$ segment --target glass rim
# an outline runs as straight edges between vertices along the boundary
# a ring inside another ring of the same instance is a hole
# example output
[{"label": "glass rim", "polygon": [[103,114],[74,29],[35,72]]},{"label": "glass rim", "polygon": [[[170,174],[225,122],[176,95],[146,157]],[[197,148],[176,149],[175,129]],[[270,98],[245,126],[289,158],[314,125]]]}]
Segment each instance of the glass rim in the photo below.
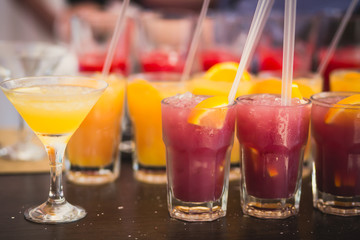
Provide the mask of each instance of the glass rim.
[{"label": "glass rim", "polygon": [[341,96],[348,97],[353,95],[360,94],[360,92],[340,91],[331,92],[333,91],[326,91],[328,92],[323,92],[317,93],[311,96],[310,98],[312,102],[316,105],[322,106],[325,107],[337,108],[356,109],[360,109],[360,105],[345,104],[331,103],[325,102],[324,99],[331,97]]},{"label": "glass rim", "polygon": [[[174,96],[167,97],[161,100],[161,104],[163,105],[172,106],[173,108],[182,109],[193,109],[194,107],[193,105],[192,107],[190,106],[184,107],[180,106],[176,106],[166,101],[170,99],[170,98],[174,98],[179,95],[172,95]],[[196,108],[200,110],[202,109],[206,110],[217,109],[229,109],[235,107],[236,103],[236,101],[235,101],[230,105],[222,106],[218,107],[208,108]],[[217,95],[208,95],[192,94],[192,96],[201,96],[206,97],[204,100],[208,98],[216,96]]]},{"label": "glass rim", "polygon": [[182,75],[181,73],[161,71],[162,72],[143,72],[139,73],[131,74],[127,77],[128,81],[133,81],[139,79],[140,79],[152,82],[176,82],[181,83],[186,81],[180,81]]},{"label": "glass rim", "polygon": [[360,68],[359,68],[353,67],[355,68],[343,68],[335,69],[332,71],[331,71],[330,75],[339,74],[345,73],[353,71],[354,72],[356,72],[360,74]]},{"label": "glass rim", "polygon": [[[258,71],[260,72],[254,77],[257,79],[262,80],[266,78],[275,78],[280,80],[281,82],[282,74],[282,70],[266,70],[262,71]],[[314,72],[308,71],[300,71],[298,72],[294,72],[293,75],[293,80],[304,79],[304,78],[307,79],[308,78],[310,80],[321,79],[322,81],[323,77],[319,74]]]},{"label": "glass rim", "polygon": [[4,81],[9,79],[11,75],[11,71],[7,68],[1,65],[0,66],[0,82]]},{"label": "glass rim", "polygon": [[188,19],[192,22],[196,15],[194,11],[184,8],[164,7],[161,8],[153,9],[145,9],[141,11],[141,15],[143,15],[138,19],[141,20],[155,19],[159,19],[163,18],[165,20],[181,20]]},{"label": "glass rim", "polygon": [[[108,87],[108,83],[102,79],[98,79],[90,77],[79,76],[61,75],[56,76],[54,75],[50,76],[35,76],[16,78],[11,78],[0,82],[0,89],[6,92],[15,92],[24,95],[38,95],[38,93],[26,92],[13,90],[22,87],[32,87],[41,85],[42,84],[31,84],[31,80],[35,80],[44,81],[42,85],[54,85],[57,84],[63,85],[70,80],[77,80],[79,84],[81,81],[83,85],[76,85],[79,86],[92,88],[91,89],[90,93],[101,91],[104,91]],[[84,83],[90,81],[97,84],[90,86]],[[16,84],[20,82],[26,83],[24,86],[19,86]],[[9,83],[13,83],[12,86],[14,87],[9,87],[3,86]],[[66,80],[61,84],[61,79]],[[71,83],[76,83],[76,81],[72,81]]]},{"label": "glass rim", "polygon": [[258,106],[259,106],[275,108],[280,108],[278,107],[285,108],[301,108],[312,104],[312,103],[311,99],[305,98],[303,97],[302,101],[307,101],[302,103],[300,99],[300,103],[296,105],[290,105],[284,106],[280,104],[281,105],[276,105],[258,104],[249,104],[241,103],[240,100],[244,100],[247,98],[248,101],[250,97],[251,98],[253,98],[255,96],[265,95],[272,96],[276,96],[280,98],[281,98],[281,95],[279,94],[260,93],[256,94],[253,94],[243,95],[236,98],[235,101],[238,105]]}]

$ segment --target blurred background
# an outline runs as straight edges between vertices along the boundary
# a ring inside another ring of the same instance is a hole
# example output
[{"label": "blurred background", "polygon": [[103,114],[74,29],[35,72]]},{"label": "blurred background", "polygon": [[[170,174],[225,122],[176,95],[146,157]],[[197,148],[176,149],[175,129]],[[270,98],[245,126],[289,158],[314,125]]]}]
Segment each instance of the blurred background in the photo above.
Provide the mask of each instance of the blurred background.
[{"label": "blurred background", "polygon": [[[113,1],[99,0],[95,1],[79,0],[1,0],[0,5],[0,41],[8,43],[18,42],[23,43],[51,43],[64,48],[66,52],[52,70],[52,74],[75,74],[81,72],[101,71],[104,57],[86,51],[93,48],[94,41],[103,41],[111,36],[122,1]],[[126,76],[134,73],[148,71],[182,71],[182,62],[192,36],[197,16],[201,10],[202,0],[133,0],[127,12],[128,19],[118,51],[112,67],[112,72],[119,72]],[[257,2],[253,0],[212,0],[203,31],[192,73],[205,71],[218,62],[227,61],[239,61],[249,27]],[[345,11],[351,0],[298,0],[297,5],[297,19],[294,67],[295,72],[308,72],[315,71],[330,42]],[[283,16],[284,0],[275,0],[275,4],[248,71],[255,73],[262,71],[280,71],[282,63]],[[331,70],[342,67],[360,67],[360,23],[359,16],[360,6],[357,7],[342,37],[338,48],[339,52],[336,60],[342,60],[342,64],[331,60],[324,74],[324,89],[328,90],[328,76]],[[151,22],[150,11],[176,8],[176,12],[172,17],[192,19],[192,23],[183,22],[175,26],[169,25],[157,25]],[[167,41],[168,46],[173,45],[180,57],[171,55],[171,67],[152,63],[158,58],[160,62],[164,56],[158,52],[154,55],[148,54],[158,41]],[[16,64],[16,60],[10,61],[9,54],[2,50],[0,54],[0,64],[10,70],[12,77],[28,75],[21,64]],[[94,32],[95,40],[87,40],[89,28]],[[4,100],[0,95],[0,102],[3,106],[1,111],[12,108],[9,106],[4,107]],[[10,110],[1,114],[8,116],[16,114]],[[15,122],[10,120],[0,120],[0,124]]]}]

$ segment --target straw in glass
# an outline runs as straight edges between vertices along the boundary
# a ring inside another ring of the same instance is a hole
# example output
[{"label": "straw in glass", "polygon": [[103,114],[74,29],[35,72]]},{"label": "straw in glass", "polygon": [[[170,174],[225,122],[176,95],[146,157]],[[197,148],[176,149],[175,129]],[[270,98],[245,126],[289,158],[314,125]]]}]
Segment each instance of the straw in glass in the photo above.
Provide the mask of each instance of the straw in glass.
[{"label": "straw in glass", "polygon": [[183,81],[189,78],[190,73],[194,58],[197,47],[199,42],[202,29],[203,22],[207,13],[208,8],[209,6],[210,0],[204,0],[200,14],[197,23],[196,28],[190,47],[185,64],[182,76],[181,77],[181,81]]},{"label": "straw in glass", "polygon": [[243,52],[240,61],[236,76],[231,89],[228,96],[228,100],[229,104],[233,103],[240,81],[244,71],[248,65],[248,64],[260,37],[261,33],[263,29],[272,7],[275,0],[259,0],[257,5],[247,38],[245,44]]},{"label": "straw in glass", "polygon": [[104,80],[108,75],[111,67],[111,65],[115,54],[115,50],[119,41],[120,35],[122,31],[122,29],[124,25],[126,15],[126,11],[129,4],[130,0],[124,0],[121,7],[120,14],[117,20],[116,26],[111,40],[110,44],[105,61],[102,72],[102,76]]},{"label": "straw in glass", "polygon": [[296,11],[296,0],[285,0],[285,6],[284,27],[283,50],[283,59],[282,78],[281,101],[282,106],[287,106],[291,104],[291,96],[293,73],[294,46],[295,42],[295,33]]},{"label": "straw in glass", "polygon": [[319,66],[317,70],[317,74],[321,75],[324,73],[326,66],[327,66],[330,59],[332,57],[341,37],[350,18],[358,2],[358,0],[353,0],[350,4],[333,38],[329,48],[325,56]]}]

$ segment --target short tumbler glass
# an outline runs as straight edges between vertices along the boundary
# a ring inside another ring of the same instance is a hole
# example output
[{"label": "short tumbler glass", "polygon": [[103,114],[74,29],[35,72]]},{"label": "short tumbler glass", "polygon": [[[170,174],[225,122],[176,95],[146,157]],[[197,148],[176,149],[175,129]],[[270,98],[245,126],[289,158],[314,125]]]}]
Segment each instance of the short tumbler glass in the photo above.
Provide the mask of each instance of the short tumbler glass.
[{"label": "short tumbler glass", "polygon": [[188,93],[167,98],[162,101],[162,112],[163,138],[166,148],[166,166],[168,182],[167,188],[168,196],[168,209],[171,217],[186,221],[212,221],[226,215],[230,161],[230,155],[234,137],[235,115],[235,109],[234,105],[215,108],[196,109],[200,115],[205,114],[209,117],[210,121],[220,119],[220,124],[215,126],[210,125],[194,124],[189,122],[190,116],[194,116],[194,106],[199,102],[207,98],[206,96],[194,95]]},{"label": "short tumbler glass", "polygon": [[360,215],[360,106],[351,104],[337,104],[337,102],[343,99],[359,93],[351,92],[325,92],[316,94],[311,97],[313,104],[311,116],[312,126],[312,135],[316,146],[315,151],[315,157],[312,182],[313,190],[313,203],[314,207],[325,213],[343,216],[351,216]]},{"label": "short tumbler glass", "polygon": [[242,170],[240,183],[241,199],[241,204],[244,214],[260,218],[280,219],[289,217],[297,214],[299,210],[302,178],[302,165],[304,156],[304,152],[308,137],[310,113],[311,107],[310,101],[305,99],[301,100],[293,98],[289,106],[281,105],[281,95],[261,94],[242,96],[237,99],[236,115],[237,125],[237,136],[239,140],[241,148],[241,166]]}]

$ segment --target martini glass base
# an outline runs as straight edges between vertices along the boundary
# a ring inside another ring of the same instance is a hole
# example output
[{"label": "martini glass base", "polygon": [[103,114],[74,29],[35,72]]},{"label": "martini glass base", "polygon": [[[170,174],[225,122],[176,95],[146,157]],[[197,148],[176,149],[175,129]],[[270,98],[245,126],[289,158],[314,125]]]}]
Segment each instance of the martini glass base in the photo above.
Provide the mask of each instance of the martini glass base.
[{"label": "martini glass base", "polygon": [[27,209],[24,214],[26,219],[33,222],[44,224],[52,224],[67,223],[77,221],[85,217],[87,213],[84,209],[78,206],[75,206],[65,201],[59,204],[48,201],[39,206]]}]

